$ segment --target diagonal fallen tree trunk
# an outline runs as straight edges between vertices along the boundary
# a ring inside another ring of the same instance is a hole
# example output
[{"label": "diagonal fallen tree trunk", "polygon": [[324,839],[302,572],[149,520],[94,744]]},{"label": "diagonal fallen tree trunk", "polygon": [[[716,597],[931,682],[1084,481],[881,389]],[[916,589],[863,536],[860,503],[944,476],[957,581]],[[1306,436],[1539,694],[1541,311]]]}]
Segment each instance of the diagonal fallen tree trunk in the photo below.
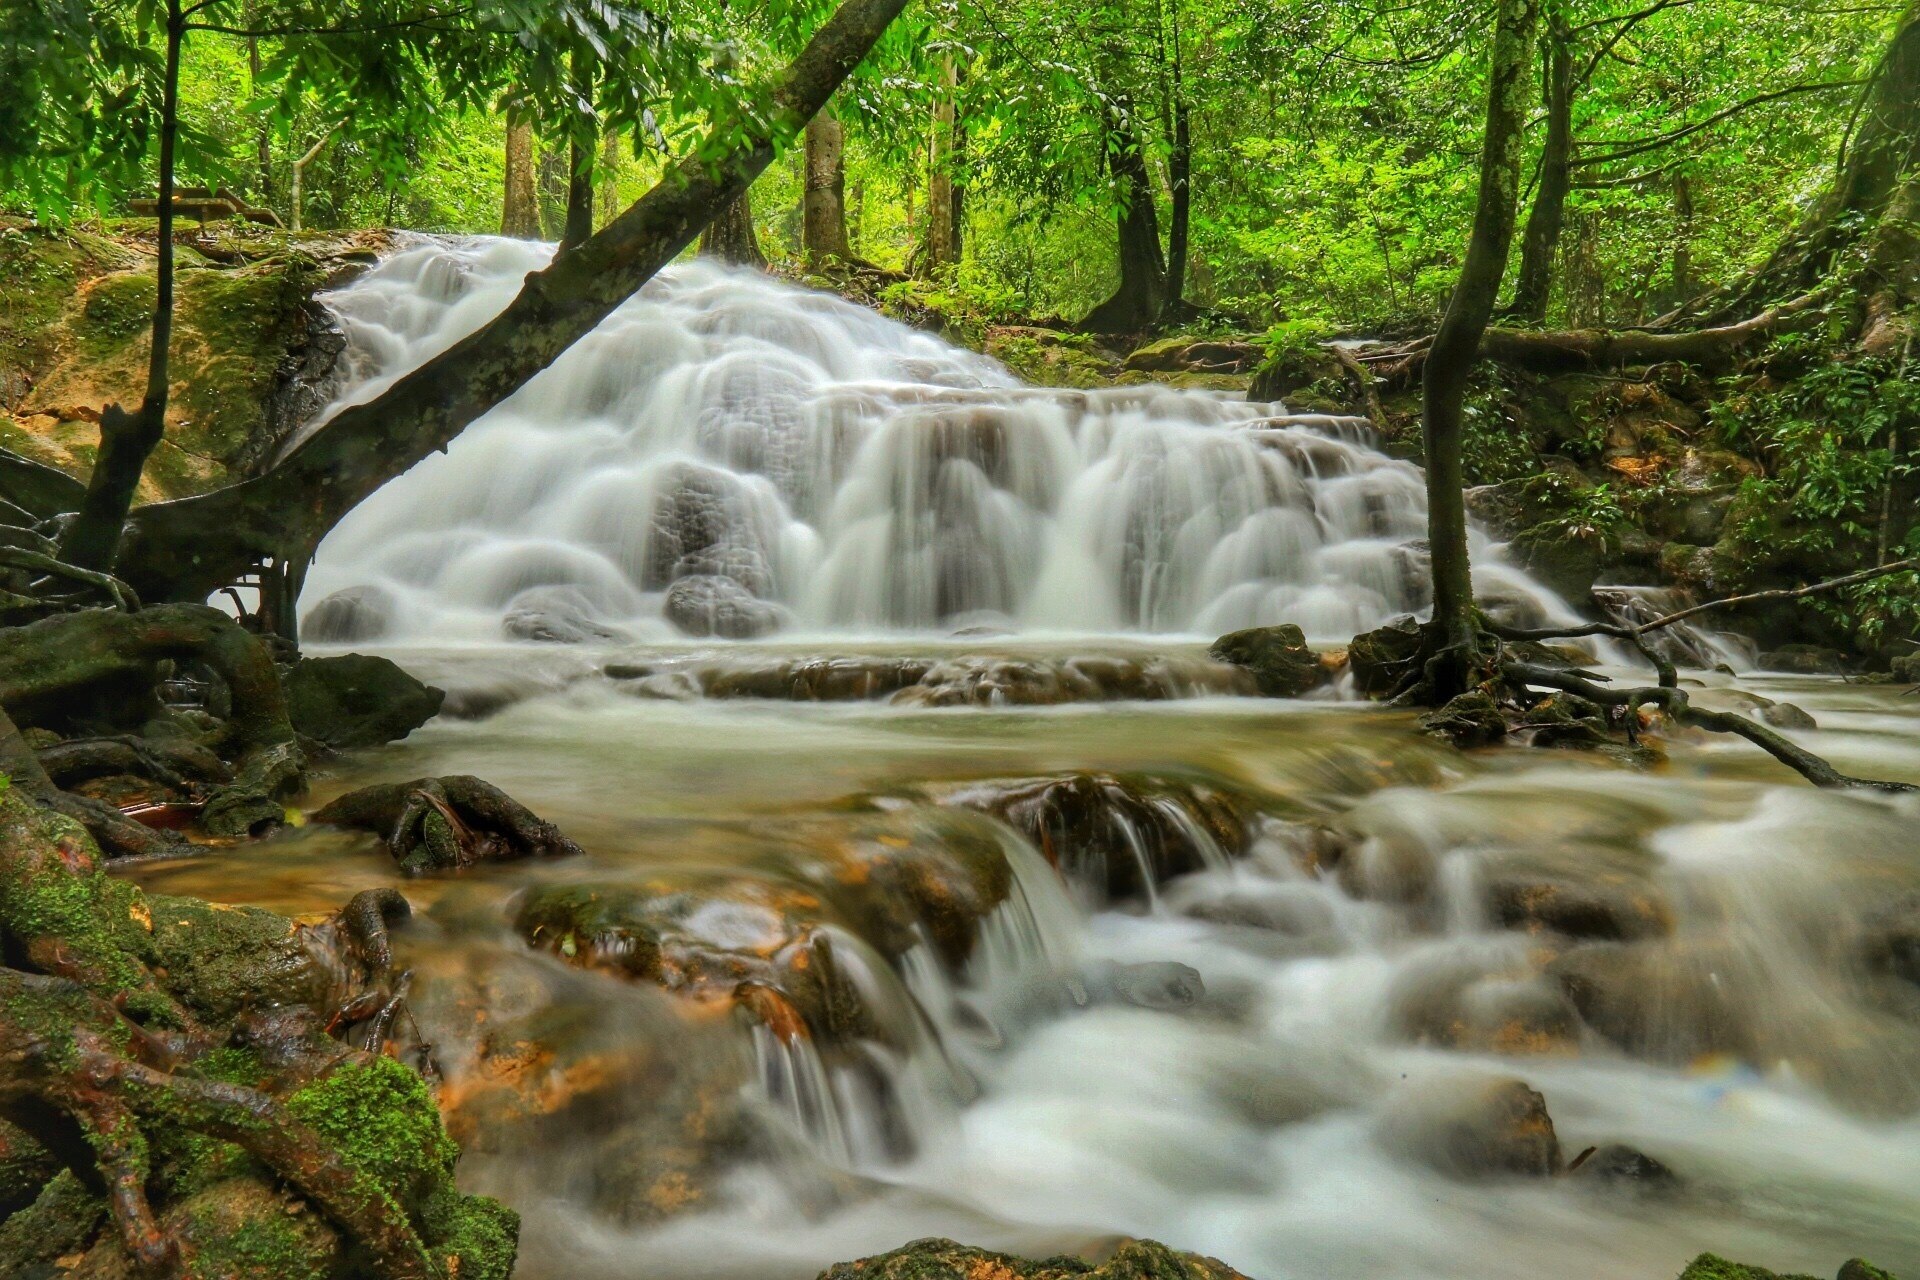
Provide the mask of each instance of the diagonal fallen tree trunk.
[{"label": "diagonal fallen tree trunk", "polygon": [[256,573],[274,584],[268,615],[284,634],[293,633],[291,610],[305,566],[324,535],[364,498],[432,453],[443,450],[467,426],[525,385],[689,246],[715,216],[732,204],[825,103],[904,7],[907,0],[846,0],[779,78],[764,112],[745,110],[717,122],[693,153],[608,226],[527,279],[521,291],[500,315],[369,402],[344,409],[263,476],[201,496],[139,508],[131,517],[117,570],[146,600],[196,601]]}]

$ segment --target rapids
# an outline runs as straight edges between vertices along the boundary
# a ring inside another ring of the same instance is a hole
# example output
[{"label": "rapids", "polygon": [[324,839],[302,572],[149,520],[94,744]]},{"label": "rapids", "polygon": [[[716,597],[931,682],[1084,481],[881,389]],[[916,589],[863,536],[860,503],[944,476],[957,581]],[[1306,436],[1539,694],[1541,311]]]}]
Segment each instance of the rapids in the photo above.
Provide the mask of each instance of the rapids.
[{"label": "rapids", "polygon": [[[505,1196],[526,1215],[520,1274],[530,1280],[788,1280],[928,1234],[1043,1256],[1137,1233],[1224,1258],[1257,1280],[1663,1280],[1700,1249],[1826,1275],[1853,1253],[1911,1273],[1920,1258],[1920,798],[1817,793],[1739,741],[1678,739],[1651,771],[1568,750],[1451,751],[1377,706],[1237,697],[1195,639],[1234,625],[1290,620],[1331,639],[1419,605],[1420,476],[1334,423],[1270,424],[1277,410],[1147,387],[1074,394],[1023,389],[1000,367],[825,296],[698,263],[678,265],[521,394],[363,507],[327,541],[309,579],[309,607],[342,590],[385,593],[391,624],[373,647],[449,693],[448,712],[400,744],[343,759],[309,803],[370,782],[472,772],[565,827],[588,855],[405,882],[417,918],[395,936],[469,1185]],[[352,337],[358,398],[487,318],[544,249],[486,239],[410,246],[331,299]],[[1152,698],[1051,706],[719,696],[820,656],[877,667],[932,658],[1156,674]],[[1509,1077],[1541,1091],[1564,1153],[1624,1143],[1671,1167],[1677,1185],[1577,1175],[1473,1177],[1437,1166],[1420,1126],[1440,1103]],[[312,912],[397,875],[371,839],[310,827],[244,849],[126,869],[150,888]],[[1920,781],[1920,706],[1889,688],[1710,673],[1695,697],[1724,708],[1791,696],[1821,727],[1795,735],[1851,772]],[[680,573],[728,577],[783,613],[787,634],[751,643],[668,638],[662,588]],[[507,643],[501,627],[537,591],[563,591],[591,626],[582,645]],[[1565,607],[1486,556],[1482,587],[1537,615]],[[677,969],[631,941],[661,920]],[[568,930],[566,908],[606,925]]]}]

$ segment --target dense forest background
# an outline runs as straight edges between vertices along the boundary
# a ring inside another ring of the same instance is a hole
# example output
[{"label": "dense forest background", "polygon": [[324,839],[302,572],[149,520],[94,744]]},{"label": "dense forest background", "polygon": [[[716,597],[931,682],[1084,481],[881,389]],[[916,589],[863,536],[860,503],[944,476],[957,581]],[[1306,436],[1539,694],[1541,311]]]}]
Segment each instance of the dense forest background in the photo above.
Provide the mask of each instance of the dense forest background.
[{"label": "dense forest background", "polygon": [[[1142,150],[1166,234],[1182,169],[1190,205],[1185,292],[1189,301],[1260,323],[1314,321],[1362,331],[1430,325],[1453,279],[1472,208],[1490,5],[1461,1],[1416,5],[1287,0],[1069,0],[1065,3],[1004,2],[916,8],[833,107],[844,126],[849,237],[859,256],[891,269],[924,265],[929,185],[948,175],[963,191],[959,262],[925,266],[947,288],[979,312],[1079,317],[1112,292],[1117,272],[1115,205],[1125,199],[1108,161],[1122,136]],[[1824,188],[1899,6],[1771,0],[1654,0],[1645,5],[1580,1],[1554,7],[1542,49],[1542,102],[1529,126],[1530,195],[1539,190],[1556,58],[1567,64],[1573,166],[1546,319],[1569,326],[1638,324],[1758,260]],[[287,217],[295,162],[303,157],[303,223],[317,229],[389,225],[443,233],[500,231],[510,103],[526,88],[452,58],[407,87],[390,66],[348,66],[349,53],[314,36],[240,36],[254,7],[221,4],[231,18],[185,42],[181,80],[181,181],[230,188]],[[603,210],[621,209],[653,182],[727,79],[771,55],[793,13],[674,6],[676,33],[701,44],[700,93],[654,75],[592,158]],[[123,211],[127,197],[152,186],[152,154],[109,168],[87,160],[10,175],[0,206],[57,217]],[[755,184],[751,203],[762,248],[775,259],[799,257],[804,161],[796,148]],[[559,237],[569,175],[566,103],[531,110],[542,234]],[[383,61],[411,58],[451,34],[390,29],[363,15]],[[100,126],[140,135],[143,119],[106,94]],[[49,76],[45,65],[22,68],[18,84]]]}]

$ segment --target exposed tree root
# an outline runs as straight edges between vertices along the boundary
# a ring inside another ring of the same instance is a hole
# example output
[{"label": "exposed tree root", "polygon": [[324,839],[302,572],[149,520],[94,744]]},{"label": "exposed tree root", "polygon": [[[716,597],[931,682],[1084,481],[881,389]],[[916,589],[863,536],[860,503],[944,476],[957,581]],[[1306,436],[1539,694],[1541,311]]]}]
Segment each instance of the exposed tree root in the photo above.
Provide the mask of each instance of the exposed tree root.
[{"label": "exposed tree root", "polygon": [[314,821],[367,830],[379,835],[401,868],[410,874],[467,867],[479,862],[573,855],[583,852],[572,840],[491,784],[472,776],[456,775],[364,788],[335,800],[312,815]]}]

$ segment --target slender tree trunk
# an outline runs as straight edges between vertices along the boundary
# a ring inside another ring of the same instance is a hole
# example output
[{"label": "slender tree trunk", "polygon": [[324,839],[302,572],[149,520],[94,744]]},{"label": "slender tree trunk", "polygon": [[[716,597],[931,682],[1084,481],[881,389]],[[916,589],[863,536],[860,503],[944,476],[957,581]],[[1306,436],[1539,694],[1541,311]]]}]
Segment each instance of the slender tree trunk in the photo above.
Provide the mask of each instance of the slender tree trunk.
[{"label": "slender tree trunk", "polygon": [[758,241],[748,191],[742,191],[738,198],[729,203],[707,226],[700,240],[699,254],[742,266],[765,267],[767,261]]},{"label": "slender tree trunk", "polygon": [[1109,118],[1109,171],[1123,203],[1117,220],[1120,281],[1114,295],[1093,309],[1080,324],[1087,331],[1110,333],[1136,333],[1147,329],[1158,319],[1167,299],[1167,267],[1161,248],[1150,173],[1139,141],[1130,122],[1123,126],[1117,118]]},{"label": "slender tree trunk", "polygon": [[575,53],[569,62],[575,97],[581,105],[581,118],[575,120],[569,134],[569,169],[565,215],[559,246],[562,251],[578,246],[594,233],[594,163],[598,129],[590,106],[593,96],[592,64]]},{"label": "slender tree trunk", "polygon": [[609,131],[602,136],[601,145],[600,170],[597,180],[597,195],[598,225],[603,226],[619,214],[621,207],[619,202],[618,179],[622,159],[621,138],[617,132]]},{"label": "slender tree trunk", "polygon": [[958,249],[954,211],[954,140],[956,129],[956,107],[957,67],[951,54],[946,54],[942,61],[939,92],[934,105],[929,170],[926,250],[923,263],[929,273],[958,262]]},{"label": "slender tree trunk", "polygon": [[[1173,143],[1169,158],[1171,194],[1167,251],[1166,306],[1171,312],[1180,309],[1184,301],[1189,251],[1191,195],[1191,154],[1190,108],[1184,98],[1177,96],[1173,110]],[[1177,65],[1174,79],[1176,95],[1181,92]]]},{"label": "slender tree trunk", "polygon": [[569,205],[570,168],[568,155],[562,143],[553,139],[537,138],[538,158],[535,169],[537,196],[536,202],[541,237],[558,242],[563,238]]},{"label": "slender tree trunk", "polygon": [[503,211],[501,235],[526,239],[539,239],[540,229],[534,175],[534,146],[531,122],[523,108],[509,108],[507,118]]},{"label": "slender tree trunk", "polygon": [[833,261],[849,262],[854,258],[849,242],[845,201],[844,127],[829,111],[821,111],[806,127],[804,141],[804,182],[802,220],[803,251],[809,265],[817,267]]},{"label": "slender tree trunk", "polygon": [[170,383],[169,361],[174,301],[174,193],[181,54],[186,21],[178,0],[168,0],[156,210],[156,292],[150,327],[150,348],[145,392],[137,412],[128,415],[117,403],[105,407],[101,415],[99,448],[81,508],[59,545],[60,558],[80,568],[106,572],[114,567],[125,526],[147,458],[163,439]]},{"label": "slender tree trunk", "polygon": [[[266,207],[271,205],[273,191],[271,136],[269,126],[264,116],[255,127],[255,153],[260,206]],[[263,66],[257,37],[249,36],[246,40],[250,90],[256,92]],[[252,5],[246,8],[245,21],[250,30],[256,21]]]},{"label": "slender tree trunk", "polygon": [[1545,93],[1546,133],[1541,161],[1539,185],[1522,238],[1521,261],[1511,308],[1512,317],[1525,323],[1538,324],[1545,322],[1551,297],[1554,268],[1564,223],[1565,208],[1571,182],[1572,112],[1574,85],[1572,38],[1565,15],[1557,10],[1550,20]]},{"label": "slender tree trunk", "polygon": [[1467,537],[1463,466],[1464,398],[1483,335],[1492,315],[1513,239],[1523,168],[1524,125],[1528,112],[1540,0],[1499,0],[1489,74],[1488,101],[1475,214],[1466,258],[1424,366],[1422,416],[1429,515],[1429,542],[1434,593],[1433,633],[1454,660],[1431,664],[1432,698],[1441,702],[1465,690],[1476,627]]},{"label": "slender tree trunk", "polygon": [[1691,257],[1695,214],[1691,179],[1683,172],[1674,176],[1673,193],[1675,221],[1675,237],[1672,257],[1671,286],[1676,305],[1694,296],[1695,286]]},{"label": "slender tree trunk", "polygon": [[582,246],[528,277],[520,292],[496,318],[408,374],[372,401],[344,408],[263,476],[195,498],[141,507],[121,570],[146,600],[199,599],[251,572],[266,558],[305,563],[321,539],[345,514],[391,479],[449,444],[465,427],[508,397],[584,336],[695,240],[707,222],[742,196],[782,146],[792,142],[904,7],[907,0],[845,0],[778,81],[765,114],[720,119],[691,158],[673,166],[653,189]]}]

